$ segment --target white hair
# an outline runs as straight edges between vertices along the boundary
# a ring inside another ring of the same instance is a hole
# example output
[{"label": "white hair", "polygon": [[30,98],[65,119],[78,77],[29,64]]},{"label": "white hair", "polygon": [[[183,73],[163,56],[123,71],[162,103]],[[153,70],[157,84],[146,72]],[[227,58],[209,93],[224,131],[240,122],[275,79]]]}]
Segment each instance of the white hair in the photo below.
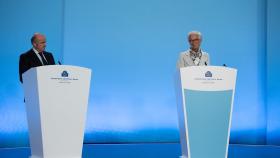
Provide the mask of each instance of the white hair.
[{"label": "white hair", "polygon": [[192,31],[188,33],[188,38],[189,40],[191,35],[196,35],[201,39],[202,39],[202,35],[201,32],[197,31]]}]

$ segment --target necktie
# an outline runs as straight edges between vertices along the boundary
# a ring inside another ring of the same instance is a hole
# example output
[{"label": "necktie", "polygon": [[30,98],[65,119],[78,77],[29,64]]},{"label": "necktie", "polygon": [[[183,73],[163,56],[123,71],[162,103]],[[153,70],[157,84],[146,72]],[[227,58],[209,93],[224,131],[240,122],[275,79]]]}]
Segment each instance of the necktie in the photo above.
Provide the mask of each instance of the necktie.
[{"label": "necktie", "polygon": [[42,60],[43,64],[44,65],[48,65],[48,63],[44,57],[43,54],[43,52],[40,52],[39,54]]}]

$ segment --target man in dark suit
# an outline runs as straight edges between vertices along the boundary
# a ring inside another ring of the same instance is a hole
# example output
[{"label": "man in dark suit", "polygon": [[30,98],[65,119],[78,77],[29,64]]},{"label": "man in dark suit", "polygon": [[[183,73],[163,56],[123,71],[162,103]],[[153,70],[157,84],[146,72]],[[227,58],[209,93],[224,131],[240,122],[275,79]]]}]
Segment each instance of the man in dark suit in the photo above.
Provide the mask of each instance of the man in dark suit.
[{"label": "man in dark suit", "polygon": [[43,34],[37,33],[36,33],[32,36],[31,41],[33,48],[28,51],[27,52],[20,55],[19,64],[19,76],[21,84],[23,82],[22,78],[22,74],[31,68],[40,66],[49,65],[54,65],[55,63],[53,56],[50,52],[46,52],[45,50],[46,46],[46,38]]}]

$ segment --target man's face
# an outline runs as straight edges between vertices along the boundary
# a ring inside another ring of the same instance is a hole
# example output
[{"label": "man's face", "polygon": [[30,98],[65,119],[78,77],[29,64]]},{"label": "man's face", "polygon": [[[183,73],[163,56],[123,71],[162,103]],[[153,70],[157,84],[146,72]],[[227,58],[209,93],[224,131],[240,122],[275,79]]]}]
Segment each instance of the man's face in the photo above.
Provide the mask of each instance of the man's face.
[{"label": "man's face", "polygon": [[190,35],[189,39],[189,43],[191,47],[191,49],[198,50],[200,48],[201,40],[199,36],[200,35],[198,35],[192,34],[194,35]]},{"label": "man's face", "polygon": [[36,37],[34,41],[33,46],[38,52],[43,52],[45,50],[46,46],[46,40],[45,36],[41,35],[36,35]]}]

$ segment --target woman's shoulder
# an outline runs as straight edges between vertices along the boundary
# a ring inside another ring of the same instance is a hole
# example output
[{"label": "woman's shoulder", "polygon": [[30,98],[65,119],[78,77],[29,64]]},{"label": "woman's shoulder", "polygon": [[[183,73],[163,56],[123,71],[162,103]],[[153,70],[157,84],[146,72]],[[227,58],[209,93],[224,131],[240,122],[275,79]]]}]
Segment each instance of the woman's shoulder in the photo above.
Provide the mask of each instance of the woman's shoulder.
[{"label": "woman's shoulder", "polygon": [[187,54],[187,57],[190,53],[189,50],[185,50],[185,51],[180,52],[180,56],[186,56]]},{"label": "woman's shoulder", "polygon": [[210,54],[204,51],[200,51],[202,52],[202,56],[207,56],[208,58],[209,55]]}]

